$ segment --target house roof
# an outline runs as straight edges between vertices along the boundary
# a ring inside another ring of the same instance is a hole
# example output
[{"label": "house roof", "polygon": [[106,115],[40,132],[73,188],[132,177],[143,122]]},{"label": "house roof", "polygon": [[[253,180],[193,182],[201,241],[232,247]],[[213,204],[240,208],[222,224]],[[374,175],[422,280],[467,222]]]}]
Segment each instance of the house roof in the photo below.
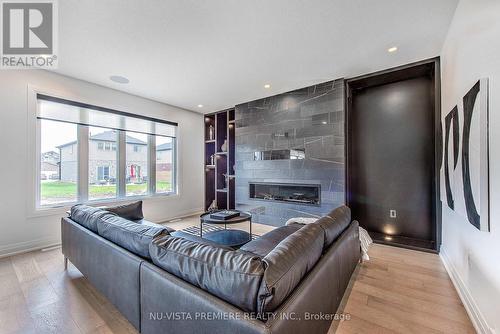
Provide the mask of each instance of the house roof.
[{"label": "house roof", "polygon": [[[88,139],[92,140],[99,141],[116,142],[116,132],[111,130],[103,132],[93,135]],[[126,144],[141,145],[147,145],[147,143],[139,139],[132,136],[127,135],[126,138]],[[61,148],[77,143],[77,141],[72,141],[59,146],[57,146],[57,148]]]},{"label": "house roof", "polygon": [[170,150],[172,149],[172,144],[171,142],[169,143],[165,143],[157,146],[157,151],[161,151]]},{"label": "house roof", "polygon": [[50,151],[44,152],[43,155],[46,156],[59,156],[59,153],[52,150]]}]

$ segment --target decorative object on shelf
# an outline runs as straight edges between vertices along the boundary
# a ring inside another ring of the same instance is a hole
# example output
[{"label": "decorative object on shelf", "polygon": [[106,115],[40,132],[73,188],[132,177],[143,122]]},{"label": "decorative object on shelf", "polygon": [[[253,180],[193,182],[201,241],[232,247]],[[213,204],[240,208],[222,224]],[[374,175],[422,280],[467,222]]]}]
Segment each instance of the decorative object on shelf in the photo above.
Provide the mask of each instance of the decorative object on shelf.
[{"label": "decorative object on shelf", "polygon": [[221,151],[223,152],[227,152],[227,145],[228,147],[227,143],[227,139],[225,139],[221,147]]},{"label": "decorative object on shelf", "polygon": [[214,128],[211,124],[209,127],[209,140],[214,140],[215,138],[215,133]]},{"label": "decorative object on shelf", "polygon": [[228,186],[229,179],[229,175],[224,173],[222,174],[224,177],[224,187],[222,188],[226,189]]},{"label": "decorative object on shelf", "polygon": [[208,212],[214,212],[218,210],[217,205],[216,199],[215,201],[214,199],[208,208]]},{"label": "decorative object on shelf", "polygon": [[210,165],[215,165],[215,154],[212,154],[210,157]]},{"label": "decorative object on shelf", "polygon": [[[458,105],[454,107],[445,118],[443,163],[442,167],[445,177],[445,186],[442,193],[442,199],[451,209],[465,217],[473,226],[482,231],[490,231],[490,219],[489,212],[490,208],[489,153],[489,128],[488,124],[489,112],[489,94],[488,79],[480,79],[474,85],[464,96]],[[464,121],[460,124],[459,119]]]}]

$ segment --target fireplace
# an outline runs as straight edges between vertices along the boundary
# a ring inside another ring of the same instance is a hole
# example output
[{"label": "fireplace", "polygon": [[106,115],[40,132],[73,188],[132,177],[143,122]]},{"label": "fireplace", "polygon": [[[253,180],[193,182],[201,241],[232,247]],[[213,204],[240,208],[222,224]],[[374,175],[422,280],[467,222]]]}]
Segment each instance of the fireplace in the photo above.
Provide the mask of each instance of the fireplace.
[{"label": "fireplace", "polygon": [[320,184],[303,184],[281,183],[253,182],[249,182],[249,195],[250,199],[290,203],[319,206],[321,203],[321,188]]}]

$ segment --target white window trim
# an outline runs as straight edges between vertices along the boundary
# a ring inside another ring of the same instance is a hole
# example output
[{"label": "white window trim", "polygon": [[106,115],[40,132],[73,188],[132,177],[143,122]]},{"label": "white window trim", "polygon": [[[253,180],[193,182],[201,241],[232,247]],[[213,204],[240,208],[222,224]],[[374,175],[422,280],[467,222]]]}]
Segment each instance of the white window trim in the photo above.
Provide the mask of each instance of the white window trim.
[{"label": "white window trim", "polygon": [[148,162],[147,167],[148,165],[148,193],[151,194],[156,195],[156,166],[157,162],[156,157],[156,137],[152,135],[148,135],[147,156]]},{"label": "white window trim", "polygon": [[[89,126],[78,125],[78,136],[77,141],[78,153],[77,162],[78,168],[77,183],[78,195],[77,202],[83,203],[88,202],[88,195],[89,187],[88,183],[89,175]],[[38,208],[42,207],[48,207],[46,206],[38,206]],[[35,204],[38,205],[39,201]],[[37,147],[38,145],[41,143],[37,143]]]},{"label": "white window trim", "polygon": [[[151,191],[152,187],[151,181],[148,184],[148,194],[139,196],[125,196],[125,184],[118,187],[117,197],[109,199],[88,200],[88,152],[88,127],[79,125],[78,129],[87,127],[85,144],[78,145],[79,157],[80,160],[82,156],[80,150],[87,150],[83,156],[86,160],[84,165],[79,160],[78,181],[78,195],[81,196],[76,202],[67,202],[49,206],[39,206],[41,155],[40,143],[41,137],[40,124],[37,120],[37,95],[40,94],[73,101],[79,103],[100,106],[108,105],[99,101],[83,100],[74,96],[51,90],[43,89],[29,83],[27,86],[27,135],[26,180],[28,180],[26,199],[27,218],[31,218],[47,216],[63,216],[74,204],[83,203],[95,206],[112,204],[117,205],[128,203],[138,200],[152,201],[167,200],[174,200],[181,197],[178,185],[179,172],[177,169],[180,165],[177,160],[178,156],[174,147],[178,147],[179,135],[173,140],[173,163],[172,192],[166,193],[155,193]],[[117,147],[119,164],[126,165],[125,155],[126,145],[118,145]],[[117,176],[126,171],[120,168],[117,172]],[[125,131],[118,131],[118,133],[123,133],[123,141],[125,141]],[[152,163],[156,170],[156,159],[153,159]],[[124,182],[125,179],[121,177],[117,179]],[[80,143],[83,138],[78,138]],[[116,108],[111,105],[110,109]],[[85,197],[85,201],[81,199]]]}]

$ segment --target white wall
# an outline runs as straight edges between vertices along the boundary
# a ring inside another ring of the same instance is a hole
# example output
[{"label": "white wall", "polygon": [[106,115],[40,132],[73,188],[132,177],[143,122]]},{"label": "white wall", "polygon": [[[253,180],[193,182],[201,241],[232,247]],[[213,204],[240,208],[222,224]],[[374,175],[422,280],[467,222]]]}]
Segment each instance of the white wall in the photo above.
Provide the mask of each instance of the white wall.
[{"label": "white wall", "polygon": [[443,233],[442,256],[470,311],[480,332],[493,332],[500,333],[500,167],[500,0],[461,0],[458,6],[441,54],[442,68],[442,106],[443,118],[461,99],[478,79],[488,77],[490,86],[490,178],[491,232],[480,232],[462,216],[449,209],[443,201]]},{"label": "white wall", "polygon": [[28,147],[35,144],[27,141],[31,130],[29,118],[33,114],[28,112],[28,86],[34,86],[45,91],[52,91],[67,98],[82,101],[91,101],[97,105],[174,121],[179,123],[178,147],[179,195],[170,198],[162,197],[144,200],[144,216],[153,221],[159,221],[203,210],[203,120],[202,115],[82,81],[41,70],[0,70],[0,143],[1,147],[0,160],[0,256],[14,252],[50,245],[60,242],[60,219],[64,214],[64,208],[47,216],[34,215],[28,210],[30,197],[26,194],[33,191],[29,174],[33,164]]}]

